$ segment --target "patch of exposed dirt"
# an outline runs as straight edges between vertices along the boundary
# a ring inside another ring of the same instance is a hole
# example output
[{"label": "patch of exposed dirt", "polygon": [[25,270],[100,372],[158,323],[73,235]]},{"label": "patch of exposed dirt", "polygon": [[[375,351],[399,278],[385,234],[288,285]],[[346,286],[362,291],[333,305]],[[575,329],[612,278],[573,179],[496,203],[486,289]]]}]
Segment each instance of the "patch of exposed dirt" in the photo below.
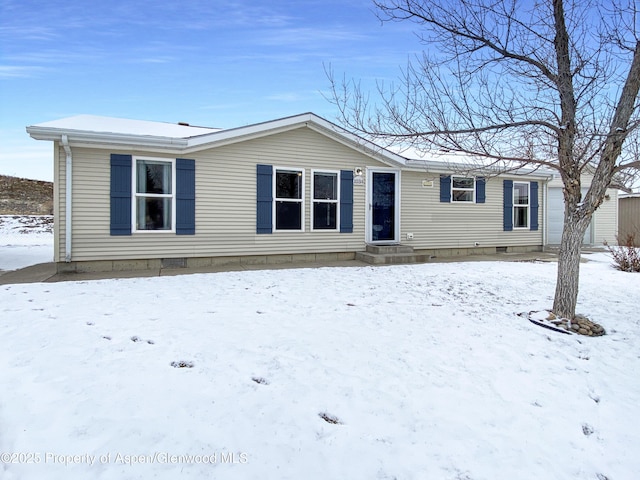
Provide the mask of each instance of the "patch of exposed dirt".
[{"label": "patch of exposed dirt", "polygon": [[2,175],[0,175],[0,215],[53,215],[53,183],[44,181],[27,179]]}]

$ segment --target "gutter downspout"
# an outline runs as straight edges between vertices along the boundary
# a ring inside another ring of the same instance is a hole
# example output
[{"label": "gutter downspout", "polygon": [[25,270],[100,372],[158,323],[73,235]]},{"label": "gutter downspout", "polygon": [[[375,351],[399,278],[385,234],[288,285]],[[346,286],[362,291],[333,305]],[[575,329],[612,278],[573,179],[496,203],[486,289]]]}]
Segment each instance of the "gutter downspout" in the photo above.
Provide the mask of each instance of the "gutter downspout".
[{"label": "gutter downspout", "polygon": [[67,135],[63,134],[61,137],[61,143],[66,153],[65,176],[65,258],[65,262],[71,262],[72,228],[72,154]]}]

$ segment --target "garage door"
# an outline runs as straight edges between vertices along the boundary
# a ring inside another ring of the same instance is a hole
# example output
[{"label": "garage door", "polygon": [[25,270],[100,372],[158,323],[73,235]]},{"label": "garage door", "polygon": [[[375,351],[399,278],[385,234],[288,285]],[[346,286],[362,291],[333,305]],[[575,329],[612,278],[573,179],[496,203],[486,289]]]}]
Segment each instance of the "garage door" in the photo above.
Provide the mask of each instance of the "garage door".
[{"label": "garage door", "polygon": [[[564,200],[561,188],[549,188],[548,191],[548,217],[547,215],[548,241],[548,245],[559,245],[561,241],[564,217]],[[592,224],[589,225],[583,239],[583,244],[588,245],[592,244]],[[586,189],[583,189],[583,196],[586,192]]]}]

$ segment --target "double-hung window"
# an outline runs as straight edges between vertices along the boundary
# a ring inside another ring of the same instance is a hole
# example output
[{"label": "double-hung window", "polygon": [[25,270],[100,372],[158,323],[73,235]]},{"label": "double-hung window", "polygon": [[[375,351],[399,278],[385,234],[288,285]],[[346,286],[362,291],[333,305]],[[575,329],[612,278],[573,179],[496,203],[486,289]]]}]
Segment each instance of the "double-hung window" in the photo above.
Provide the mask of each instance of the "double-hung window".
[{"label": "double-hung window", "polygon": [[452,202],[474,202],[475,196],[475,178],[471,177],[466,177],[452,176],[451,179],[452,184],[451,187],[451,198]]},{"label": "double-hung window", "polygon": [[[319,169],[310,171],[309,185],[305,184],[307,174],[303,168],[281,167],[265,164],[256,164],[256,234],[271,234],[275,232],[304,232],[307,228],[312,231],[338,232],[348,234],[353,233],[354,181],[354,172],[350,170],[331,170]],[[310,202],[310,209],[306,207],[305,202]],[[310,192],[306,198],[306,189]]]},{"label": "double-hung window", "polygon": [[337,230],[339,226],[339,172],[323,171],[313,171],[312,174],[313,183],[312,188],[313,195],[312,202],[312,230]]},{"label": "double-hung window", "polygon": [[529,228],[529,209],[530,205],[529,200],[530,197],[529,192],[529,183],[521,182],[513,182],[513,224],[514,228]]},{"label": "double-hung window", "polygon": [[135,200],[132,204],[133,213],[135,231],[175,231],[175,225],[175,161],[170,160],[147,158],[135,158],[133,165],[133,180]]},{"label": "double-hung window", "polygon": [[279,168],[275,167],[273,176],[274,186],[273,191],[275,192],[274,205],[275,230],[304,231],[304,226],[303,216],[304,208],[304,170],[292,168]]}]

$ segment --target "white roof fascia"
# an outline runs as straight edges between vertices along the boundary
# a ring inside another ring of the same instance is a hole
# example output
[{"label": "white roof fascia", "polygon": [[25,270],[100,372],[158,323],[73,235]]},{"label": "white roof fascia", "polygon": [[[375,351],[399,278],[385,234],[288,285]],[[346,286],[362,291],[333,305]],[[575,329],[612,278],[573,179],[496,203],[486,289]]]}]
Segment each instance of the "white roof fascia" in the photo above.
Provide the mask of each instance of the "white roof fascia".
[{"label": "white roof fascia", "polygon": [[89,115],[78,115],[30,126],[26,129],[32,138],[39,140],[59,141],[62,135],[66,135],[73,146],[118,145],[123,147],[138,146],[157,149],[181,150],[187,146],[189,138],[218,131],[220,129],[190,126],[186,124],[179,124]]},{"label": "white roof fascia", "polygon": [[249,138],[258,138],[264,136],[297,128],[302,124],[309,120],[309,113],[296,116],[254,124],[246,126],[219,130],[220,131],[195,136],[188,139],[188,145],[187,149],[190,151],[197,151],[205,148],[224,145],[243,141]]},{"label": "white roof fascia", "polygon": [[427,160],[407,159],[408,170],[419,171],[426,171],[434,173],[455,173],[456,165],[462,170],[476,170],[478,175],[482,175],[483,171],[488,175],[511,176],[526,176],[542,178],[550,180],[554,177],[555,173],[551,170],[540,168],[522,168],[505,171],[502,169],[490,166],[484,167],[480,166],[476,168],[469,168],[465,169],[463,164],[450,163],[445,161],[431,161]]},{"label": "white roof fascia", "polygon": [[[451,173],[455,164],[441,160],[409,159],[356,135],[333,123],[312,113],[306,113],[289,117],[231,129],[217,129],[176,124],[86,115],[81,115],[39,124],[27,127],[27,131],[32,138],[39,140],[60,141],[65,134],[70,146],[107,146],[125,148],[133,147],[187,154],[210,148],[261,137],[291,130],[305,126],[346,146],[357,150],[388,165],[410,171],[433,173]],[[553,178],[553,172],[539,169],[520,169],[504,173],[497,169],[489,166],[484,169],[487,174],[508,175],[524,175],[549,179]]]},{"label": "white roof fascia", "polygon": [[155,148],[160,148],[178,151],[185,149],[188,144],[188,138],[146,136],[127,134],[84,131],[71,130],[51,127],[30,126],[32,127],[27,127],[27,131],[33,139],[39,140],[60,141],[62,135],[67,135],[70,146],[79,146],[112,145],[133,146]]},{"label": "white roof fascia", "polygon": [[[32,138],[39,140],[60,141],[62,135],[66,135],[71,146],[89,146],[135,147],[176,152],[185,154],[197,152],[206,148],[215,147],[295,129],[305,126],[393,167],[406,168],[405,158],[354,134],[312,113],[305,113],[289,117],[231,129],[215,129],[182,125],[87,115],[80,115],[27,127],[27,131]],[[153,132],[172,133],[177,135],[160,135]]]},{"label": "white roof fascia", "polygon": [[106,134],[118,134],[159,137],[182,138],[188,138],[218,131],[221,129],[193,126],[183,123],[171,123],[90,115],[77,115],[61,119],[37,124],[32,127],[54,128],[61,130],[92,132]]},{"label": "white roof fascia", "polygon": [[[407,159],[368,140],[354,134],[316,115],[310,114],[313,118],[310,127],[321,133],[328,134],[332,138],[349,147],[354,148],[391,166],[405,168]],[[312,128],[315,126],[319,128]]]}]

